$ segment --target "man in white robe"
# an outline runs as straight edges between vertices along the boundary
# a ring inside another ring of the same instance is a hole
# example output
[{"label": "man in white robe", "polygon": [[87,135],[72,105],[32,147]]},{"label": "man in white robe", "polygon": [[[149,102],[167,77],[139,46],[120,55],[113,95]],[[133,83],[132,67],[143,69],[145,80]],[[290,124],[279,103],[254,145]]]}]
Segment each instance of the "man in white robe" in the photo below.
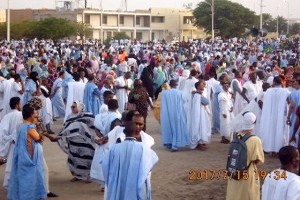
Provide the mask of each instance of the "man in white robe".
[{"label": "man in white robe", "polygon": [[119,109],[118,109],[120,113],[123,113],[125,109],[125,107],[128,101],[128,94],[130,89],[132,85],[131,74],[131,72],[127,72],[122,76],[118,77],[115,81],[116,92],[116,96],[119,103]]},{"label": "man in white robe", "polygon": [[44,78],[43,78],[41,82],[41,86],[40,87],[41,91],[41,95],[39,97],[42,101],[43,102],[43,106],[41,109],[40,113],[43,120],[43,122],[49,134],[53,134],[55,133],[51,130],[51,126],[53,123],[53,109],[52,102],[49,97],[50,97],[50,92],[46,86],[48,85],[48,79]]},{"label": "man in white robe", "polygon": [[7,162],[5,170],[4,181],[3,185],[6,189],[8,186],[8,182],[9,180],[12,167],[12,162],[13,154],[17,137],[17,129],[19,125],[23,122],[23,118],[21,110],[22,106],[21,103],[21,99],[18,97],[12,97],[10,101],[11,112],[5,115],[1,121],[0,126],[0,157],[7,157]]},{"label": "man in white robe", "polygon": [[244,107],[247,103],[243,97],[242,96],[242,91],[243,91],[241,79],[242,78],[241,73],[242,72],[237,71],[235,74],[235,78],[232,80],[231,85],[230,87],[233,92],[235,96],[235,98],[233,108],[233,112],[236,117],[239,113],[241,113]]},{"label": "man in white robe", "polygon": [[191,142],[191,143],[190,147],[193,149],[197,147],[201,150],[205,150],[206,148],[206,144],[210,143],[211,133],[211,113],[208,106],[209,103],[206,94],[204,93],[205,87],[205,80],[201,80],[194,85],[197,90],[193,97],[192,101],[191,114],[190,112],[191,125],[189,130]]},{"label": "man in white robe", "polygon": [[22,100],[23,99],[23,95],[25,88],[25,86],[20,75],[19,74],[15,74],[14,77],[14,82],[12,88],[12,90],[10,92],[11,96],[10,94],[11,99],[13,97],[18,97]]},{"label": "man in white robe", "polygon": [[178,84],[178,88],[176,88],[182,91],[183,90],[185,81],[189,78],[190,74],[190,70],[184,70],[182,74],[183,75],[179,77]]},{"label": "man in white robe", "polygon": [[253,134],[257,135],[260,139],[260,126],[261,116],[264,99],[264,95],[267,90],[270,86],[269,83],[264,82],[262,88],[263,88],[263,92],[262,90],[259,95],[243,108],[241,112],[237,115],[235,115],[235,116],[231,123],[230,127],[232,128],[232,132],[236,132],[240,130],[236,129],[240,126],[238,125],[242,122],[238,119],[241,119],[243,113],[248,112],[250,112],[249,111],[254,113],[256,117],[256,121],[254,131],[253,129]]},{"label": "man in white robe", "polygon": [[4,85],[3,87],[4,81],[5,80],[1,75],[0,78],[0,120],[2,116],[2,114],[1,113],[3,109],[3,104],[4,90]]},{"label": "man in white robe", "polygon": [[215,107],[213,106],[213,102],[215,97],[215,93],[217,90],[217,88],[220,83],[215,78],[216,72],[213,70],[212,69],[209,73],[209,80],[206,81],[207,95],[207,96],[209,103],[209,108],[212,114],[211,115],[211,125],[213,121],[213,115]]},{"label": "man in white robe", "polygon": [[14,78],[9,78],[11,79],[6,79],[2,82],[3,90],[3,94],[4,94],[3,98],[2,107],[3,109],[1,113],[1,118],[11,111],[9,104],[10,100],[13,96],[11,95],[15,95],[15,82]]},{"label": "man in white robe", "polygon": [[65,120],[64,120],[65,122],[67,118],[71,113],[71,107],[73,103],[74,102],[76,101],[83,102],[84,90],[86,84],[76,81],[74,82],[69,82],[68,85],[68,91],[66,107],[65,114]]},{"label": "man in white robe", "polygon": [[218,99],[220,111],[220,133],[222,137],[221,143],[227,144],[230,142],[229,139],[231,136],[232,130],[231,132],[230,124],[234,116],[233,113],[233,102],[232,95],[229,91],[229,81],[227,80],[225,80],[221,82],[221,83],[223,87],[223,91],[218,95]]},{"label": "man in white robe", "polygon": [[103,103],[100,107],[99,113],[98,115],[95,116],[95,120],[97,121],[98,120],[97,118],[101,116],[100,114],[103,113],[108,112],[108,107],[107,105],[109,100],[113,99],[114,97],[114,93],[112,91],[108,90],[104,92],[103,95]]},{"label": "man in white robe", "polygon": [[261,85],[257,82],[257,77],[256,72],[253,72],[249,74],[249,79],[243,86],[242,96],[243,96],[245,100],[249,103],[254,99],[255,99],[262,89]]},{"label": "man in white robe", "polygon": [[142,142],[143,143],[151,148],[154,144],[155,143],[153,137],[143,131],[143,128],[141,124],[144,124],[144,117],[139,114],[133,114],[137,111],[130,111],[128,112],[124,112],[122,115],[122,124],[121,126],[117,126],[112,130],[108,133],[108,141],[107,143],[110,150],[111,148],[111,147],[117,143],[120,143],[124,141],[126,137],[123,131],[124,131],[124,124],[128,121],[132,121],[136,123],[138,129],[137,131],[140,136],[138,141]]},{"label": "man in white robe", "polygon": [[299,152],[295,147],[291,146],[283,146],[279,151],[279,157],[281,164],[281,168],[274,170],[265,177],[264,183],[262,187],[262,200],[300,200],[300,177],[295,173],[299,167]]},{"label": "man in white robe", "polygon": [[187,120],[187,125],[188,129],[190,129],[191,123],[190,116],[192,105],[192,92],[195,91],[196,91],[195,84],[199,80],[196,78],[198,75],[198,74],[196,70],[191,70],[190,77],[184,81],[184,87],[182,91],[183,92],[184,104],[184,108]]},{"label": "man in white robe", "polygon": [[104,156],[102,160],[102,167],[105,180],[106,187],[107,187],[105,200],[125,199],[146,199],[151,200],[151,187],[150,178],[149,174],[154,166],[158,162],[158,158],[155,152],[145,145],[143,143],[137,142],[136,125],[134,122],[126,122],[124,132],[126,134],[126,138],[124,142],[114,145],[110,151],[106,154]]},{"label": "man in white robe", "polygon": [[118,101],[114,99],[112,99],[108,101],[108,111],[103,113],[99,113],[95,118],[94,125],[96,128],[96,133],[98,137],[96,140],[97,145],[95,151],[91,167],[91,170],[90,175],[93,180],[101,184],[102,184],[104,180],[102,170],[100,163],[100,161],[105,153],[107,153],[109,149],[107,144],[103,144],[103,140],[107,140],[107,134],[116,126],[120,125],[121,123],[121,114],[117,111],[118,107]]},{"label": "man in white robe", "polygon": [[264,103],[262,111],[261,119],[260,124],[260,136],[262,141],[263,147],[265,152],[271,152],[275,153],[279,151],[280,148],[287,145],[289,141],[289,127],[286,123],[288,104],[288,97],[290,93],[286,88],[281,88],[282,80],[278,75],[273,81],[273,87],[267,90],[264,96]]}]

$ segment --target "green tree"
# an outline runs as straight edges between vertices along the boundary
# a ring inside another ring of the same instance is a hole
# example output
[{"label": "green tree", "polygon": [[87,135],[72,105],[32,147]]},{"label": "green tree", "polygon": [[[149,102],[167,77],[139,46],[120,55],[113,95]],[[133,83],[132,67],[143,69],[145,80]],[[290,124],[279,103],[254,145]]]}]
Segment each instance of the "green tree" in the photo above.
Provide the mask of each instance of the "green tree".
[{"label": "green tree", "polygon": [[73,26],[75,27],[76,35],[80,37],[81,41],[82,40],[85,38],[83,37],[87,38],[91,38],[93,33],[91,25],[89,24],[84,23],[80,22],[74,22]]},{"label": "green tree", "polygon": [[[24,21],[15,23],[11,23],[11,38],[16,39],[31,39],[35,38],[42,39],[51,39],[56,40],[67,37],[74,36],[80,36],[81,39],[83,39],[83,36],[88,37],[92,37],[92,31],[91,26],[83,23],[75,22],[60,18],[48,18],[38,21]],[[6,39],[6,23],[0,23],[0,39]]]},{"label": "green tree", "polygon": [[300,23],[295,23],[291,25],[290,26],[290,33],[291,35],[295,35],[300,34]]},{"label": "green tree", "polygon": [[278,30],[279,34],[286,34],[287,30],[287,21],[284,17],[280,16],[276,17],[275,19],[274,17],[270,24],[270,30],[267,31],[272,32],[276,32],[277,30],[277,19],[278,17]]},{"label": "green tree", "polygon": [[[253,26],[258,26],[259,21],[259,17],[255,15],[255,13],[246,8],[240,4],[225,0],[215,1],[214,11],[215,9],[214,22],[214,28],[219,30],[219,35],[226,38],[231,37],[239,37],[245,34],[245,29],[247,28],[249,29],[255,27]],[[193,12],[193,15],[195,19],[194,25],[204,28],[206,33],[211,34],[211,25],[212,27],[211,20],[211,0],[207,0],[204,2],[200,2]]]},{"label": "green tree", "polygon": [[274,20],[271,15],[272,14],[267,13],[263,13],[262,19],[263,21],[263,26],[262,24],[263,28],[264,28],[269,32],[276,32],[276,26],[274,26],[273,21]]},{"label": "green tree", "polygon": [[59,39],[66,37],[69,37],[73,35],[76,35],[76,30],[74,24],[70,21],[65,19],[59,18],[46,18],[36,22],[35,26],[33,28],[33,32],[37,38],[42,39],[46,39],[44,38],[56,40]]},{"label": "green tree", "polygon": [[116,40],[125,39],[130,39],[130,37],[124,32],[118,32],[112,37],[108,37],[104,42],[105,45],[108,45],[112,39]]}]

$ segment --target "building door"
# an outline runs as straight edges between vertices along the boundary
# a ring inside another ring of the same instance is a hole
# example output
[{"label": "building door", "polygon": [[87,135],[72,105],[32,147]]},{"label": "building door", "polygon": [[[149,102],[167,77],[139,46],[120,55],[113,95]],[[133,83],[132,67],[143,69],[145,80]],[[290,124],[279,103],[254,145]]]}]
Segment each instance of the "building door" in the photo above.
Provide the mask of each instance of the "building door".
[{"label": "building door", "polygon": [[152,32],[151,39],[152,41],[155,40],[155,34],[156,33]]}]

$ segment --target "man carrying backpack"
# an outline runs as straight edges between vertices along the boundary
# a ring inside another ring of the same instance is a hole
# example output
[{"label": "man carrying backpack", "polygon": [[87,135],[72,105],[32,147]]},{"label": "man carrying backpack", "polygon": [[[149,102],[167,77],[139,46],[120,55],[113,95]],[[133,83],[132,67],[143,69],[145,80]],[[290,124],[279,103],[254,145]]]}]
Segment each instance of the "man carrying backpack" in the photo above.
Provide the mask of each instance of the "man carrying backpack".
[{"label": "man carrying backpack", "polygon": [[234,138],[230,145],[227,164],[227,170],[233,172],[231,176],[230,172],[228,176],[227,194],[226,199],[229,200],[260,200],[260,182],[258,172],[256,165],[264,163],[264,154],[262,144],[258,136],[252,135],[255,125],[256,120],[256,116],[251,112],[246,112],[242,114],[242,124],[241,131],[235,133]]}]

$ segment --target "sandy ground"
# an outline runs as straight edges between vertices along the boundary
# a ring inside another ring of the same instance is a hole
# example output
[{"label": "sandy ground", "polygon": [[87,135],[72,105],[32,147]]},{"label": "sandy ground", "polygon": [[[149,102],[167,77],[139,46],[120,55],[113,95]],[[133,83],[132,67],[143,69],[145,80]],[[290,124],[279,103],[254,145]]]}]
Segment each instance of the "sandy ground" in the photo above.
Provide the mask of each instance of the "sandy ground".
[{"label": "sandy ground", "polygon": [[[153,148],[160,158],[159,163],[154,167],[152,175],[152,195],[154,200],[192,200],[196,199],[205,200],[220,200],[225,199],[227,181],[221,177],[219,181],[215,178],[212,180],[205,180],[204,175],[201,180],[188,180],[190,170],[220,170],[225,168],[226,164],[228,145],[220,143],[220,135],[213,134],[211,143],[208,147],[208,150],[204,152],[196,150],[187,150],[176,152],[171,152],[165,149],[161,144],[160,127],[150,111],[147,121],[147,133],[154,137],[156,143]],[[93,183],[88,184],[83,182],[69,182],[72,178],[66,163],[67,157],[61,150],[56,143],[52,143],[47,140],[44,144],[44,154],[49,168],[50,180],[50,190],[60,196],[56,200],[82,200],[86,199],[93,200],[103,200],[103,194],[97,184]],[[258,167],[263,170],[270,170],[279,167],[279,160],[272,158],[268,155],[266,155],[265,165]],[[0,184],[2,186],[4,174],[5,164],[0,167]],[[0,187],[0,200],[5,200],[7,194],[4,188]],[[53,129],[57,132],[62,126],[62,121],[56,121]]]}]

